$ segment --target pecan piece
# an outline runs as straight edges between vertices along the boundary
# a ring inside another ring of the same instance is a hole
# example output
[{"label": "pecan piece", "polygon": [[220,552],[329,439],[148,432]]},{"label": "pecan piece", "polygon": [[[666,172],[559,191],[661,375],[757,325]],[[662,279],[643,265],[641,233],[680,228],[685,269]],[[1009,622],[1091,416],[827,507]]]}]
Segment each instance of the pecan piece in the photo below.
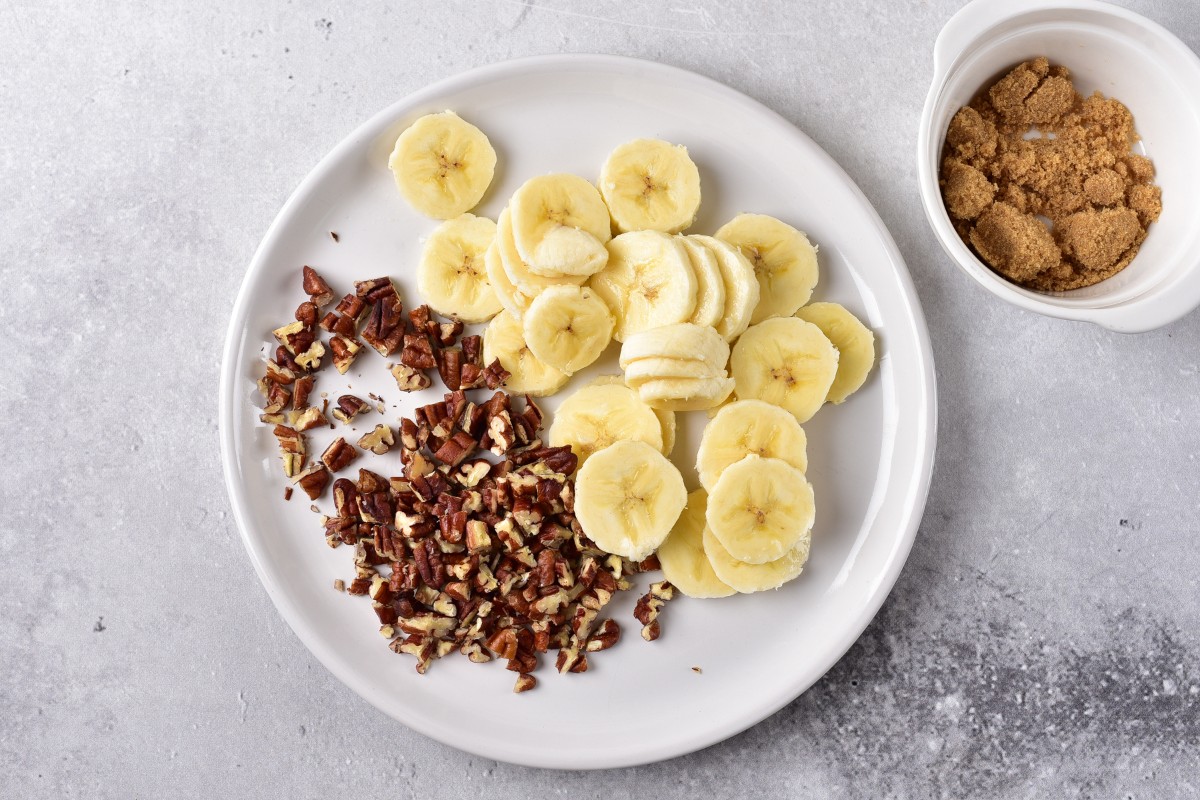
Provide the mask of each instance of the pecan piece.
[{"label": "pecan piece", "polygon": [[269,382],[282,385],[290,385],[294,383],[296,379],[296,373],[286,366],[267,360],[266,367],[265,379]]},{"label": "pecan piece", "polygon": [[293,483],[298,483],[310,500],[318,499],[330,481],[331,476],[324,464],[319,462],[312,465],[294,477]]},{"label": "pecan piece", "polygon": [[332,336],[330,340],[330,348],[334,365],[340,374],[346,374],[361,349],[361,345],[353,339],[339,333]]},{"label": "pecan piece", "polygon": [[367,309],[367,303],[355,294],[346,294],[339,302],[335,309],[336,312],[345,316],[356,322],[360,320],[362,316]]},{"label": "pecan piece", "polygon": [[281,452],[285,477],[294,477],[303,469],[306,458],[306,437],[301,433],[293,428],[282,425],[276,425],[273,432],[278,441]]},{"label": "pecan piece", "polygon": [[469,364],[482,367],[482,337],[478,335],[463,336],[459,343],[463,353],[464,364]]},{"label": "pecan piece", "polygon": [[400,363],[415,370],[427,370],[437,367],[437,360],[434,354],[432,346],[426,336],[422,334],[408,334],[403,337],[403,349],[400,356]]},{"label": "pecan piece", "polygon": [[389,425],[377,424],[374,430],[362,436],[357,443],[360,448],[367,450],[377,455],[381,455],[389,451],[395,442],[394,434]]},{"label": "pecan piece", "polygon": [[305,408],[289,412],[289,420],[292,426],[301,431],[306,431],[329,423],[320,409],[315,406],[307,406]]},{"label": "pecan piece", "polygon": [[357,334],[357,326],[356,322],[352,317],[340,315],[334,312],[329,312],[324,315],[320,322],[320,327],[328,332],[338,334],[347,338],[353,339]]},{"label": "pecan piece", "polygon": [[585,648],[587,652],[598,652],[612,647],[618,642],[620,635],[620,626],[613,620],[607,619],[602,621],[596,631],[587,641]]},{"label": "pecan piece", "polygon": [[380,277],[363,281],[355,281],[355,293],[358,298],[371,305],[375,304],[383,297],[390,296],[399,298],[393,282],[387,277]]},{"label": "pecan piece", "polygon": [[439,373],[446,387],[454,391],[460,390],[461,385],[463,352],[456,347],[439,351],[438,366]]},{"label": "pecan piece", "polygon": [[390,372],[396,381],[398,387],[401,391],[409,392],[422,390],[431,386],[432,382],[428,375],[403,363],[392,365]]},{"label": "pecan piece", "polygon": [[520,673],[516,681],[513,689],[514,693],[522,693],[535,688],[537,683],[536,678],[532,675],[528,673]]},{"label": "pecan piece", "polygon": [[435,458],[445,464],[456,466],[474,453],[477,447],[477,443],[466,431],[458,430],[451,435],[434,454]]},{"label": "pecan piece", "polygon": [[303,323],[308,329],[317,323],[317,308],[314,303],[306,301],[299,305],[294,315],[296,320]]},{"label": "pecan piece", "polygon": [[377,295],[362,333],[362,339],[386,358],[401,348],[405,338],[401,301],[393,288],[389,292],[385,291]]},{"label": "pecan piece", "polygon": [[483,373],[485,385],[490,389],[496,389],[503,385],[510,376],[509,371],[505,370],[498,359],[494,359],[490,364],[486,366]]},{"label": "pecan piece", "polygon": [[339,437],[325,450],[320,459],[331,472],[338,472],[348,466],[359,457],[358,451],[343,438]]},{"label": "pecan piece", "polygon": [[302,286],[304,293],[308,295],[312,303],[318,308],[325,306],[332,301],[334,294],[329,285],[317,271],[309,266],[305,265],[302,270]]},{"label": "pecan piece", "polygon": [[315,378],[311,375],[305,375],[295,381],[293,388],[293,407],[298,410],[302,410],[308,407],[308,399],[313,389]]},{"label": "pecan piece", "polygon": [[337,406],[332,413],[334,417],[344,424],[348,424],[357,416],[370,408],[367,402],[353,395],[341,395],[337,401]]}]

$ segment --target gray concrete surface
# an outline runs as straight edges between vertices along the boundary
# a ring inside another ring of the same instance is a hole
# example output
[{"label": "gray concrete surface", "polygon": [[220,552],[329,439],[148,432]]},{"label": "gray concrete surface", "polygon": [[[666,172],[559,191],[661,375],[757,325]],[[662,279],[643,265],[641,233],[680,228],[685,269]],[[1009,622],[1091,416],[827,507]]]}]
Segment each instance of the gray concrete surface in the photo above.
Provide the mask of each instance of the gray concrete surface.
[{"label": "gray concrete surface", "polygon": [[[934,38],[956,2],[716,3],[419,2],[89,3],[0,1],[0,281],[9,354],[0,393],[8,418],[0,538],[0,797],[774,797],[1169,798],[1200,794],[1200,477],[1200,315],[1137,338],[1033,316],[994,301],[957,272],[936,246],[917,204],[913,148]],[[216,393],[219,355],[231,304],[255,245],[288,193],[325,152],[364,117],[424,83],[479,65],[526,54],[593,50],[646,57],[695,70],[743,90],[791,118],[847,168],[889,224],[913,272],[931,326],[941,389],[940,449],[931,498],[913,555],[888,603],[857,645],[813,690],[761,725],[716,747],[660,765],[598,773],[545,773],[475,759],[414,734],[375,711],[328,675],[283,623],[256,579],[229,514],[217,451]],[[1190,2],[1130,2],[1200,49],[1200,12]]]}]

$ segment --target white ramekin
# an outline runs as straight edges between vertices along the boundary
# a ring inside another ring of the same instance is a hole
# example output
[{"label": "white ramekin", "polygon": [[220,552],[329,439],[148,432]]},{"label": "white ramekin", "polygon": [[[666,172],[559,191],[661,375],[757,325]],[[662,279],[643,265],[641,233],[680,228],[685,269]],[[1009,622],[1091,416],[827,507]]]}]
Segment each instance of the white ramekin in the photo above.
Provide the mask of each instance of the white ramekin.
[{"label": "white ramekin", "polygon": [[[923,111],[918,138],[919,185],[925,213],[944,250],[969,275],[999,298],[1029,310],[1059,318],[1089,321],[1117,331],[1140,332],[1164,326],[1200,306],[1200,60],[1184,43],[1160,26],[1128,10],[1093,0],[1070,0],[1049,6],[1034,0],[975,0],[952,17],[941,31],[934,46],[934,77]],[[1138,148],[1153,160],[1163,195],[1163,214],[1151,228],[1135,260],[1122,272],[1094,286],[1060,293],[1038,293],[1010,283],[984,265],[959,238],[944,207],[938,185],[939,159],[949,119],[984,87],[1018,63],[1040,55],[1071,69],[1077,88],[1085,95],[1097,90],[1122,102],[1132,111],[1142,141]]]}]

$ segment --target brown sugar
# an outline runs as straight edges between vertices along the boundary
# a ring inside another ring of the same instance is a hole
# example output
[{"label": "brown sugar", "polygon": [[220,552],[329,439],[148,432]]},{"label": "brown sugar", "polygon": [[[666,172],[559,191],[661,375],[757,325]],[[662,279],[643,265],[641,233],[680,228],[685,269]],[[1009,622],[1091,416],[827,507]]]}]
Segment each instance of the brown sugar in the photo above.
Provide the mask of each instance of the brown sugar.
[{"label": "brown sugar", "polygon": [[1093,285],[1129,265],[1162,209],[1160,188],[1153,184],[1153,163],[1131,150],[1138,139],[1131,114],[1121,102],[1097,93],[1085,99],[1076,92],[1067,69],[1039,58],[1020,64],[957,113],[948,126],[939,182],[947,210],[960,236],[992,269],[1010,280],[1038,291],[1062,291]]}]

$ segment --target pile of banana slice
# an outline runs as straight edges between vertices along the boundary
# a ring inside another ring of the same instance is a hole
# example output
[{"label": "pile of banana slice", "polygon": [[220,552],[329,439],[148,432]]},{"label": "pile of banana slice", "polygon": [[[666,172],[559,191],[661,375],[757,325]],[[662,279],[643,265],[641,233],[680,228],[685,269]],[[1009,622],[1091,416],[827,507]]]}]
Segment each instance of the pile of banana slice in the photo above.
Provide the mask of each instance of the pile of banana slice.
[{"label": "pile of banana slice", "polygon": [[[498,360],[510,374],[506,390],[540,397],[560,391],[573,374],[592,364],[617,340],[623,374],[597,377],[562,402],[547,433],[551,446],[569,445],[579,457],[574,511],[589,537],[608,552],[639,561],[656,551],[667,579],[687,595],[708,598],[775,588],[799,575],[807,562],[816,512],[813,490],[808,478],[806,423],[826,402],[841,403],[864,383],[875,361],[874,334],[841,305],[809,302],[819,276],[816,248],[801,231],[769,215],[740,213],[710,236],[683,233],[696,219],[701,197],[699,171],[684,147],[652,138],[623,143],[607,157],[596,185],[575,174],[549,174],[530,178],[515,192],[495,222],[469,213],[487,193],[496,167],[496,152],[482,131],[449,111],[420,118],[399,136],[389,163],[400,192],[416,210],[443,221],[427,240],[416,272],[421,299],[441,314],[487,325],[483,338],[485,361]],[[695,466],[702,487],[688,495],[682,474],[669,457],[675,441],[676,412],[709,411]]]}]

